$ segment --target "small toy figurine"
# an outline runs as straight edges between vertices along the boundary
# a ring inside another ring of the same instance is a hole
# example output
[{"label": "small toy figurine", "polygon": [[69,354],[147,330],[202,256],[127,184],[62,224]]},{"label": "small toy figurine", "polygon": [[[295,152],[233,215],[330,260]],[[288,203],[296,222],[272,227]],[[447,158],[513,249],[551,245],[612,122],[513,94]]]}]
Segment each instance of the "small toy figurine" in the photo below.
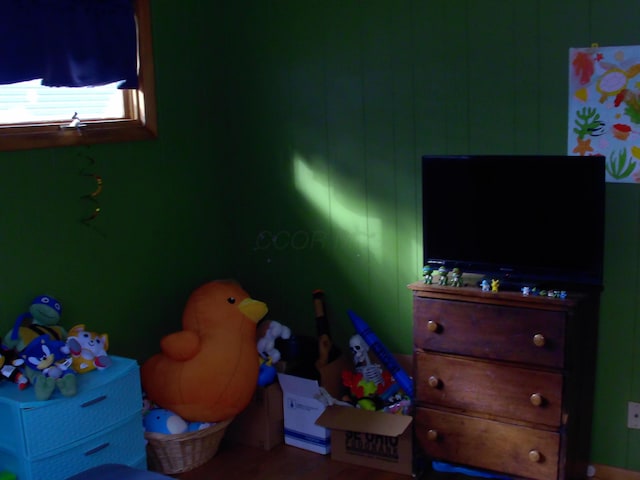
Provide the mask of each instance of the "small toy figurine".
[{"label": "small toy figurine", "polygon": [[531,291],[530,287],[526,286],[525,286],[521,288],[521,289],[523,296],[529,296]]},{"label": "small toy figurine", "polygon": [[439,275],[439,285],[444,286],[448,285],[448,278],[447,276],[448,272],[444,266],[442,266],[438,269]]},{"label": "small toy figurine", "polygon": [[377,363],[372,363],[368,353],[370,347],[359,334],[355,334],[350,338],[349,345],[353,359],[354,371],[346,370],[342,372],[342,384],[350,389],[350,402],[363,409],[372,410],[378,410],[383,408],[389,398],[398,393],[399,385],[394,381],[390,372]]},{"label": "small toy figurine", "polygon": [[369,346],[359,334],[355,334],[350,338],[349,345],[353,359],[354,369],[356,372],[362,374],[365,380],[372,382],[377,385],[383,382],[382,374],[383,370],[379,364],[372,363],[368,354]]},{"label": "small toy figurine", "polygon": [[491,284],[491,291],[494,292],[498,292],[499,290],[499,285],[500,283],[498,279],[492,279]]},{"label": "small toy figurine", "polygon": [[481,283],[482,292],[483,291],[488,292],[490,289],[491,288],[489,283],[488,280],[484,279],[483,279]]},{"label": "small toy figurine", "polygon": [[452,277],[451,286],[457,287],[461,287],[462,285],[462,274],[460,269],[456,267],[452,271]]},{"label": "small toy figurine", "polygon": [[20,390],[24,390],[29,384],[27,376],[23,373],[21,368],[25,362],[18,358],[16,352],[13,350],[6,349],[0,344],[0,383],[4,378],[16,384]]},{"label": "small toy figurine", "polygon": [[424,282],[426,284],[431,285],[433,281],[433,275],[432,277],[433,272],[433,268],[429,265],[425,265],[423,268],[423,272]]}]

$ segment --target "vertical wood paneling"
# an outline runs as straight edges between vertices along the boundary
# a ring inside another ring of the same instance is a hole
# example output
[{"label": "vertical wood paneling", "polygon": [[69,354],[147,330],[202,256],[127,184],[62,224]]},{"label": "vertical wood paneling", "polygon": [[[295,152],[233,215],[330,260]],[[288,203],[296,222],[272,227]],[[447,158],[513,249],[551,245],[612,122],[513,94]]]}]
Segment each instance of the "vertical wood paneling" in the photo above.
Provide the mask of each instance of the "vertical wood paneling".
[{"label": "vertical wood paneling", "polygon": [[[293,174],[294,188],[288,193],[290,200],[282,203],[292,206],[292,231],[295,241],[288,253],[288,259],[296,257],[295,269],[290,275],[297,280],[293,289],[287,289],[287,307],[301,314],[306,313],[310,326],[312,321],[311,296],[313,289],[325,289],[327,309],[333,306],[335,284],[332,280],[335,274],[336,265],[328,252],[330,244],[335,241],[335,231],[331,221],[332,201],[330,192],[331,172],[327,140],[327,104],[326,37],[331,34],[320,19],[327,19],[328,9],[322,1],[296,3],[282,10],[280,17],[285,19],[291,15],[299,21],[293,22],[279,22],[275,28],[284,31],[284,41],[288,47],[282,50],[289,57],[283,66],[289,78],[286,90],[289,97],[283,101],[290,103],[290,111],[286,126],[291,135],[283,146],[288,153],[289,162],[293,162]],[[329,318],[335,319],[333,312],[328,312]]]},{"label": "vertical wood paneling", "polygon": [[[431,153],[564,153],[566,148],[568,48],[587,45],[594,41],[611,45],[636,43],[637,2],[620,0],[614,2],[537,0],[518,2],[503,0],[401,0],[330,0],[326,1],[254,0],[236,10],[240,43],[233,46],[237,83],[235,93],[238,111],[232,112],[233,140],[239,156],[255,177],[245,178],[238,197],[255,199],[235,209],[255,216],[235,227],[237,272],[268,296],[277,318],[308,334],[308,289],[318,286],[328,292],[337,339],[344,344],[353,332],[345,312],[348,307],[360,312],[392,349],[410,351],[410,299],[404,285],[420,277],[421,247],[420,156]],[[608,185],[606,264],[594,422],[593,461],[640,470],[635,455],[640,437],[626,428],[626,401],[640,401],[638,322],[640,192],[635,186]],[[281,248],[255,254],[248,239],[263,228],[324,233],[325,240],[317,250]],[[542,209],[553,200],[542,193],[536,204]],[[306,184],[295,184],[301,167]]]},{"label": "vertical wood paneling", "polygon": [[[629,198],[638,195],[631,190],[638,186],[607,184],[605,275],[605,288],[603,293],[600,320],[594,422],[594,441],[592,452],[594,462],[622,466],[629,469],[630,452],[627,443],[632,432],[625,428],[627,420],[627,402],[633,399],[631,390],[634,380],[633,356],[639,345],[633,341],[638,320],[637,311],[638,286],[637,282],[638,262],[638,213],[638,202],[628,203]],[[631,230],[624,231],[619,228],[626,224]]]},{"label": "vertical wood paneling", "polygon": [[416,34],[416,55],[415,59],[416,83],[416,144],[420,154],[433,154],[444,153],[459,154],[468,152],[468,68],[469,64],[467,43],[468,37],[468,0],[454,0],[446,2],[415,2],[414,30]]},{"label": "vertical wood paneling", "polygon": [[516,92],[521,88],[519,80],[526,72],[514,70],[516,54],[513,48],[505,48],[506,44],[512,46],[517,35],[513,28],[514,2],[507,0],[486,0],[481,2],[469,2],[468,7],[468,66],[468,96],[467,104],[469,112],[469,153],[508,153],[514,151],[514,109]]},{"label": "vertical wood paneling", "polygon": [[540,154],[566,153],[568,116],[568,52],[570,47],[577,46],[585,41],[589,36],[588,3],[578,0],[570,0],[559,2],[552,0],[539,0],[539,10],[536,18],[540,27],[537,39],[539,44],[540,58],[537,77],[540,82],[539,112],[540,118]]},{"label": "vertical wood paneling", "polygon": [[448,99],[446,95],[446,84],[442,78],[442,67],[448,60],[446,48],[448,27],[442,20],[445,14],[446,2],[426,2],[418,0],[413,0],[411,11],[414,18],[409,21],[413,35],[413,42],[410,48],[414,74],[413,115],[415,138],[414,143],[419,154],[434,153],[439,153],[443,151],[446,137],[446,116]]},{"label": "vertical wood paneling", "polygon": [[542,60],[540,52],[539,37],[540,33],[539,10],[537,2],[528,1],[526,2],[511,2],[513,13],[511,21],[513,42],[511,50],[514,78],[512,82],[513,96],[513,151],[519,153],[534,153],[541,152],[541,124],[540,109],[539,104],[544,93],[540,75],[540,64]]},{"label": "vertical wood paneling", "polygon": [[[638,185],[607,184],[607,218],[605,264],[605,287],[601,312],[595,414],[593,457],[594,461],[640,471],[640,431],[626,429],[628,401],[640,402],[640,340],[638,328],[640,324],[640,189]],[[637,19],[640,15],[640,3],[615,0],[608,2],[591,2],[588,14],[588,31],[590,35],[582,46],[587,46],[594,42],[604,46],[627,45],[639,45],[637,31]]]},{"label": "vertical wood paneling", "polygon": [[[365,146],[363,72],[363,18],[359,2],[342,2],[337,0],[329,2],[327,26],[331,34],[327,36],[327,84],[326,99],[327,105],[328,155],[331,172],[330,194],[332,207],[331,220],[335,241],[331,245],[330,254],[339,259],[334,274],[335,281],[349,297],[350,308],[360,311],[369,295],[370,254],[367,249],[369,232],[368,228],[366,179],[367,173]],[[344,331],[352,331],[347,324]]]},{"label": "vertical wood paneling", "polygon": [[396,295],[398,305],[397,318],[386,318],[390,323],[398,325],[401,332],[397,335],[386,335],[395,339],[388,347],[399,352],[410,352],[412,343],[412,311],[411,294],[406,287],[421,274],[422,257],[421,206],[421,173],[420,152],[416,151],[415,138],[415,121],[416,113],[413,101],[416,92],[415,85],[415,56],[414,47],[416,27],[414,22],[416,5],[423,2],[419,0],[406,3],[394,1],[391,16],[391,33],[390,37],[392,54],[393,88],[392,92],[393,126],[393,156],[395,189],[394,196],[395,201],[394,226],[397,233],[395,249],[384,253],[394,257],[392,267],[397,273]]},{"label": "vertical wood paneling", "polygon": [[399,334],[406,337],[411,329],[411,321],[400,322],[396,315],[390,318],[388,312],[398,312],[398,298],[396,293],[399,282],[397,271],[397,255],[396,202],[395,195],[397,187],[396,178],[398,167],[395,163],[393,138],[394,126],[393,104],[394,98],[393,83],[394,73],[392,60],[393,55],[390,23],[393,15],[392,5],[385,0],[367,1],[367,14],[364,18],[362,38],[364,119],[368,232],[369,268],[369,296],[379,299],[374,306],[368,301],[361,314],[366,318],[377,321],[377,334],[388,339],[389,347],[397,350]]}]

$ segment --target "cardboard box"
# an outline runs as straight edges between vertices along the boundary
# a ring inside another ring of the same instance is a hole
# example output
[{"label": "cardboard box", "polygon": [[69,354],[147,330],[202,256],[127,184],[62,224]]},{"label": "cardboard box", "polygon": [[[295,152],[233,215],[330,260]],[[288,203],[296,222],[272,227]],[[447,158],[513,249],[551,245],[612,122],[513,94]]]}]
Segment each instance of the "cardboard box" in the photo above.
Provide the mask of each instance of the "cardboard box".
[{"label": "cardboard box", "polygon": [[320,400],[320,389],[321,385],[333,398],[339,399],[342,391],[341,375],[343,370],[352,368],[351,360],[342,355],[334,361],[320,368],[319,373],[320,381],[278,372],[278,379],[283,392],[284,428],[284,440],[285,444],[327,455],[331,451],[330,430],[314,423],[326,407],[326,403]]},{"label": "cardboard box", "polygon": [[[331,459],[411,476],[413,472],[413,442],[412,417],[408,415],[399,415],[378,411],[369,411],[353,407],[329,406],[321,400],[320,383],[332,397],[339,400],[344,389],[341,378],[342,371],[354,368],[352,362],[343,355],[339,359],[327,365],[320,370],[320,382],[291,375],[278,373],[279,381],[283,391],[285,436],[285,444],[292,445],[322,454],[331,454]],[[412,355],[395,355],[398,362],[407,372],[411,372],[412,362]],[[375,355],[371,355],[372,362],[379,363]]]},{"label": "cardboard box", "polygon": [[[412,476],[414,468],[412,416],[406,415],[399,415],[377,411],[370,411],[349,407],[329,406],[317,420],[317,424],[331,430],[331,458],[340,461]],[[411,375],[412,369],[412,355],[394,354],[402,368]],[[376,356],[370,353],[372,363],[380,363]]]},{"label": "cardboard box", "polygon": [[250,404],[234,420],[229,426],[224,438],[232,443],[246,445],[269,450],[283,443],[284,437],[283,393],[279,384],[275,382],[265,387],[257,387],[256,391]]},{"label": "cardboard box", "polygon": [[283,391],[284,427],[284,440],[285,444],[327,455],[331,451],[330,430],[315,424],[315,422],[327,405],[318,399],[320,388],[318,381],[290,375],[279,373],[278,379]]},{"label": "cardboard box", "polygon": [[399,415],[376,411],[369,411],[357,408],[338,406],[328,406],[315,422],[320,426],[325,427],[331,430],[331,458],[340,461],[407,475],[413,475],[413,458],[412,417],[408,415]]}]

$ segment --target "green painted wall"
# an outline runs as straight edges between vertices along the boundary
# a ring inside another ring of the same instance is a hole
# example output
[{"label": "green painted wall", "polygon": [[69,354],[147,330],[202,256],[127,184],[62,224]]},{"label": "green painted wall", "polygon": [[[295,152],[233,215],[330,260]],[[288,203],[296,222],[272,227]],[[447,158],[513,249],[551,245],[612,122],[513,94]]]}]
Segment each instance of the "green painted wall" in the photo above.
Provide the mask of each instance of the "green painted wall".
[{"label": "green painted wall", "polygon": [[[68,327],[78,322],[110,335],[111,351],[141,359],[158,350],[159,336],[179,328],[181,312],[189,292],[208,279],[231,276],[231,237],[232,218],[227,176],[223,84],[219,66],[225,46],[222,30],[210,32],[211,25],[202,19],[223,18],[218,8],[193,1],[188,8],[178,11],[153,4],[153,24],[160,137],[155,141],[0,153],[0,327],[2,337],[35,296],[46,292],[59,298],[63,306],[63,324]],[[98,198],[102,212],[87,227],[81,222],[94,208],[91,202],[81,197],[95,190],[95,179],[80,174],[82,170],[102,176],[104,189]],[[186,54],[193,49],[201,54],[196,56]],[[96,160],[92,166],[86,155]]]},{"label": "green painted wall", "polygon": [[[244,178],[243,196],[254,201],[240,202],[238,210],[247,219],[235,228],[236,265],[241,276],[250,279],[252,291],[269,301],[274,317],[312,332],[311,289],[324,288],[335,328],[343,343],[352,332],[345,311],[350,307],[362,315],[391,349],[408,353],[411,349],[411,296],[404,285],[421,277],[419,158],[424,153],[562,153],[566,152],[568,92],[568,52],[570,47],[636,44],[640,4],[632,0],[607,1],[549,0],[527,1],[497,0],[366,0],[256,0],[237,3],[231,17],[236,21],[231,68],[235,107],[231,113],[231,138],[238,156],[251,165],[254,178]],[[600,333],[592,461],[640,471],[640,431],[626,429],[627,401],[640,401],[639,286],[640,187],[633,185],[607,185],[606,267]],[[470,199],[470,208],[492,208],[499,214],[499,192],[482,199]],[[553,209],[553,194],[543,191],[533,207]]]},{"label": "green painted wall", "polygon": [[[634,0],[595,1],[429,0],[245,0],[238,2],[205,2],[184,0],[179,10],[165,2],[153,2],[154,38],[160,132],[158,141],[0,154],[0,324],[6,330],[35,294],[53,291],[64,301],[66,322],[106,326],[115,352],[143,360],[157,349],[160,335],[177,329],[185,299],[196,286],[211,278],[237,277],[253,296],[269,303],[270,317],[291,326],[298,333],[313,333],[312,289],[325,289],[334,336],[343,346],[352,332],[345,311],[351,307],[367,320],[390,349],[407,354],[411,349],[411,296],[405,285],[420,278],[421,258],[419,159],[425,153],[564,153],[566,144],[568,48],[592,45],[636,45],[640,5]],[[640,189],[634,185],[608,184],[604,291],[601,316],[592,461],[640,471],[640,431],[626,429],[626,401],[640,401],[639,288]],[[96,159],[95,171],[103,176],[102,212],[92,229],[79,223],[88,205],[80,198],[94,186],[80,174],[86,152]],[[499,204],[491,197],[471,205],[499,210]],[[552,204],[552,196],[540,195],[541,207]]]}]

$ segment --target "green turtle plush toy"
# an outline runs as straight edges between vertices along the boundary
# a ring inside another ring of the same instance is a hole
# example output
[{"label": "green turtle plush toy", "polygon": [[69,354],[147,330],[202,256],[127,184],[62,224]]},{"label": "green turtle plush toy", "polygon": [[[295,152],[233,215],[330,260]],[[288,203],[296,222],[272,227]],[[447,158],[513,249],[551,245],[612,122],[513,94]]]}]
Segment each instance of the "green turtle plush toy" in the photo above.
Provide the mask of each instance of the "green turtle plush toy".
[{"label": "green turtle plush toy", "polygon": [[41,335],[46,334],[55,340],[65,340],[67,335],[66,331],[62,326],[58,325],[62,312],[62,307],[59,301],[53,297],[46,295],[42,295],[35,298],[30,305],[28,312],[22,314],[17,318],[11,331],[6,334],[4,338],[4,344],[9,348],[14,349],[20,353],[32,340]]},{"label": "green turtle plush toy", "polygon": [[[22,314],[17,318],[11,331],[6,334],[3,341],[6,347],[14,350],[20,355],[34,340],[41,344],[44,335],[54,342],[67,342],[67,332],[62,326],[58,325],[62,312],[62,305],[54,297],[46,295],[40,295],[33,300],[28,311]],[[49,375],[46,381],[43,374],[33,369],[26,369],[26,373],[36,390],[36,397],[41,400],[49,398],[57,385],[65,396],[71,396],[76,394],[75,375],[70,376],[62,383],[59,378],[53,381]],[[72,352],[79,351],[80,347],[77,341],[68,346]]]}]

